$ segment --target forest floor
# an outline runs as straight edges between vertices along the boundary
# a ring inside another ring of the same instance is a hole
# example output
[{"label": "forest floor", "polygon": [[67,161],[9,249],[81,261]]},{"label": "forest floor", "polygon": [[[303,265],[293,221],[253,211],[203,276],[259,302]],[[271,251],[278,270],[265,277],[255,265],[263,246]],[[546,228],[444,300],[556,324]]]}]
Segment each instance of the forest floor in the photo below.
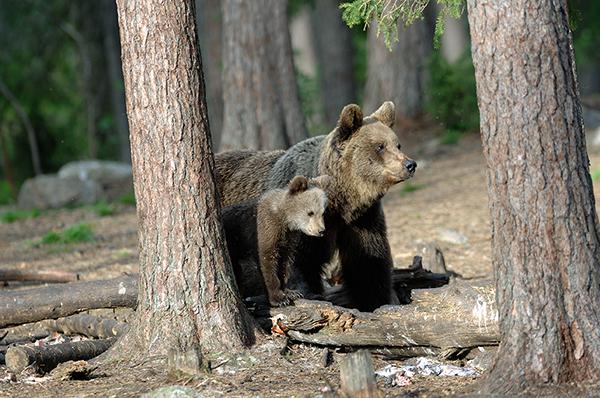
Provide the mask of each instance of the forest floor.
[{"label": "forest floor", "polygon": [[[455,145],[433,145],[429,139],[421,139],[419,145],[404,144],[405,151],[419,163],[416,176],[409,182],[395,187],[383,198],[391,247],[396,267],[407,267],[424,243],[434,243],[443,251],[448,268],[468,280],[491,280],[490,224],[487,202],[487,187],[484,162],[478,135],[466,135]],[[334,353],[332,365],[321,367],[322,348],[294,344],[284,351],[285,341],[281,336],[269,336],[261,346],[250,351],[238,367],[224,367],[201,379],[181,380],[170,378],[159,364],[147,363],[132,367],[128,372],[107,370],[98,377],[85,381],[61,381],[48,377],[11,379],[5,367],[0,366],[0,397],[110,397],[132,397],[164,385],[184,384],[197,389],[208,397],[276,396],[280,397],[330,395],[340,386],[338,362],[344,353]],[[106,279],[137,271],[137,255],[136,214],[133,206],[115,205],[113,214],[102,217],[91,207],[42,212],[38,217],[0,224],[0,268],[53,269],[76,272],[83,280]],[[385,385],[382,380],[377,381],[387,396],[437,396],[452,395],[476,381],[478,377],[446,377],[423,376],[412,379],[412,384],[404,387]],[[59,231],[77,223],[88,223],[92,230],[94,238],[90,242],[39,244],[49,231]],[[592,170],[600,169],[600,148],[589,148]],[[400,365],[402,362],[374,358],[376,371],[387,364]],[[0,289],[20,288],[19,284],[11,284]],[[595,195],[600,193],[600,184],[596,184]]]}]

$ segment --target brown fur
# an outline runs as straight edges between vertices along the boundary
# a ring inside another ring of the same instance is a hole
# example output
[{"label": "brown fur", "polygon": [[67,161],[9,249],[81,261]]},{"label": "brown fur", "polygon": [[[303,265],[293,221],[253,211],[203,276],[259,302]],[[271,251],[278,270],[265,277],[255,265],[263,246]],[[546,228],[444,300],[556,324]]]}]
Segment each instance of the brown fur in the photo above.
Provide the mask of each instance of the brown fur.
[{"label": "brown fur", "polygon": [[[283,187],[296,175],[300,174],[312,177],[326,173],[333,178],[327,191],[329,203],[326,221],[327,229],[325,238],[302,238],[299,246],[302,253],[295,263],[302,276],[300,282],[305,294],[322,294],[321,271],[337,249],[342,268],[344,294],[336,296],[345,298],[340,304],[370,310],[394,301],[391,289],[391,272],[392,262],[383,212],[380,200],[390,187],[413,176],[416,164],[399,149],[397,137],[390,128],[394,120],[394,104],[386,101],[373,115],[364,118],[358,105],[348,105],[342,110],[338,124],[330,134],[302,141],[281,154],[254,153],[244,162],[251,158],[254,166],[221,181],[225,186],[220,190],[235,193],[236,198],[252,196],[255,192],[239,189],[249,185],[256,186]],[[231,200],[234,196],[230,193],[225,200]]]}]

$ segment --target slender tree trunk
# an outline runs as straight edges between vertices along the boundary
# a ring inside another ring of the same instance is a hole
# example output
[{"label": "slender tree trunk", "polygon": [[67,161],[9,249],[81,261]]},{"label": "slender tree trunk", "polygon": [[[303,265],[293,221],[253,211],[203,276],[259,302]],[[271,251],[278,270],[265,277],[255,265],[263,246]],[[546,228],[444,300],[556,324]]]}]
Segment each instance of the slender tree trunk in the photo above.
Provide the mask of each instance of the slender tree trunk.
[{"label": "slender tree trunk", "polygon": [[193,0],[117,0],[128,116],[131,134],[132,160],[139,226],[140,256],[140,281],[136,323],[119,348],[125,350],[127,341],[137,342],[142,354],[164,354],[169,350],[185,352],[201,346],[203,350],[224,350],[243,347],[251,342],[250,319],[239,297],[224,242],[213,172],[214,162],[211,147],[201,60],[197,40]]},{"label": "slender tree trunk", "polygon": [[[458,19],[448,16],[444,20],[444,32],[442,35],[440,45],[441,52],[445,60],[451,64],[457,62],[466,52],[469,40],[466,15],[463,15]],[[437,9],[439,10],[442,6],[438,5]]]},{"label": "slender tree trunk", "polygon": [[114,0],[102,0],[101,7],[104,50],[108,79],[108,88],[110,95],[110,103],[115,127],[119,142],[119,158],[122,162],[131,163],[131,155],[129,139],[129,132],[125,104],[125,96],[123,86],[123,78],[121,65],[120,52],[119,36],[116,5]]},{"label": "slender tree trunk", "polygon": [[483,389],[494,394],[512,394],[530,385],[592,380],[598,381],[600,365],[600,236],[582,122],[582,114],[577,85],[566,2],[560,0],[514,1],[509,5],[500,2],[467,0],[472,43],[472,55],[475,67],[483,146],[488,168],[489,205],[491,210],[493,255],[502,341],[495,363]]},{"label": "slender tree trunk", "polygon": [[2,158],[2,163],[3,173],[9,187],[12,199],[15,200],[17,199],[17,191],[15,181],[13,175],[13,170],[12,166],[11,161],[8,154],[6,142],[4,129],[2,125],[0,125],[0,155]]},{"label": "slender tree trunk", "polygon": [[367,82],[365,93],[365,109],[367,113],[376,110],[382,101],[391,100],[396,104],[396,122],[402,126],[421,115],[424,105],[427,70],[426,64],[432,47],[430,28],[427,22],[424,18],[406,27],[399,21],[399,41],[393,45],[392,52],[387,48],[382,37],[376,37],[377,29],[374,22],[370,27],[368,33],[368,49]]},{"label": "slender tree trunk", "polygon": [[354,53],[352,45],[352,33],[342,19],[338,0],[316,0],[312,18],[314,39],[316,47],[320,73],[321,91],[325,112],[325,122],[331,127],[335,126],[342,108],[349,103],[356,102],[356,91],[354,75]]},{"label": "slender tree trunk", "polygon": [[304,139],[308,136],[299,100],[292,55],[287,16],[287,1],[255,0],[251,1],[237,0],[223,0],[224,36],[223,60],[224,66],[223,88],[224,96],[224,116],[221,149],[242,148],[265,149],[286,148]]},{"label": "slender tree trunk", "polygon": [[40,175],[42,172],[40,157],[35,131],[31,122],[27,114],[16,97],[8,87],[0,79],[0,94],[6,98],[15,111],[26,131],[30,148],[33,168],[35,175]]},{"label": "slender tree trunk", "polygon": [[223,94],[222,77],[223,73],[222,60],[222,49],[223,45],[221,0],[196,0],[196,18],[198,26],[198,31],[201,50],[203,54],[203,68],[205,72],[206,79],[206,95],[212,140],[213,147],[218,148],[222,131],[223,119]]}]

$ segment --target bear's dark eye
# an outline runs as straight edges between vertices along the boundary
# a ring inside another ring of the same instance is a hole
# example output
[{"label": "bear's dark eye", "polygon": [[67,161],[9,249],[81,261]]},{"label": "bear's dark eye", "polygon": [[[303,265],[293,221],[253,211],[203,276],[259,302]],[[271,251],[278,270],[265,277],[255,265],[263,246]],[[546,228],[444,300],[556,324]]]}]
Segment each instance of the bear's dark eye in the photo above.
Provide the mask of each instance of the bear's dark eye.
[{"label": "bear's dark eye", "polygon": [[401,150],[401,144],[398,143],[397,145],[397,149],[400,150]]},{"label": "bear's dark eye", "polygon": [[385,145],[383,144],[379,144],[377,147],[377,151],[378,153],[382,153],[385,149]]},{"label": "bear's dark eye", "polygon": [[315,214],[313,213],[315,212],[311,211],[309,213],[308,211],[308,216],[311,217]]}]

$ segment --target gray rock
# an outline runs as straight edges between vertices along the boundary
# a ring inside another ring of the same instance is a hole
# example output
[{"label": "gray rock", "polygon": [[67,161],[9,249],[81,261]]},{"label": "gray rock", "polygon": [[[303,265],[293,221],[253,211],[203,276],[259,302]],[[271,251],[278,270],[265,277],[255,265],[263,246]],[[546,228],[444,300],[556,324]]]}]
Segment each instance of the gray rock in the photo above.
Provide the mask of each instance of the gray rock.
[{"label": "gray rock", "polygon": [[79,205],[95,203],[103,197],[102,187],[94,181],[86,180],[81,180],[75,177],[65,178],[61,178],[56,175],[42,175],[26,180],[19,193],[18,200],[19,207],[24,208],[34,208],[43,209],[58,208],[70,205]]},{"label": "gray rock", "polygon": [[438,238],[442,241],[454,244],[464,244],[468,242],[468,238],[459,232],[455,230],[451,229],[438,229]]},{"label": "gray rock", "polygon": [[66,178],[77,178],[83,181],[94,181],[102,187],[104,197],[108,200],[114,200],[128,193],[132,192],[133,187],[132,170],[131,165],[124,163],[111,161],[91,160],[85,161],[77,161],[68,163],[61,168],[58,173],[59,177]]},{"label": "gray rock", "polygon": [[173,385],[159,388],[151,391],[142,395],[141,394],[141,398],[204,398],[205,396],[198,391],[186,386],[178,385]]}]

